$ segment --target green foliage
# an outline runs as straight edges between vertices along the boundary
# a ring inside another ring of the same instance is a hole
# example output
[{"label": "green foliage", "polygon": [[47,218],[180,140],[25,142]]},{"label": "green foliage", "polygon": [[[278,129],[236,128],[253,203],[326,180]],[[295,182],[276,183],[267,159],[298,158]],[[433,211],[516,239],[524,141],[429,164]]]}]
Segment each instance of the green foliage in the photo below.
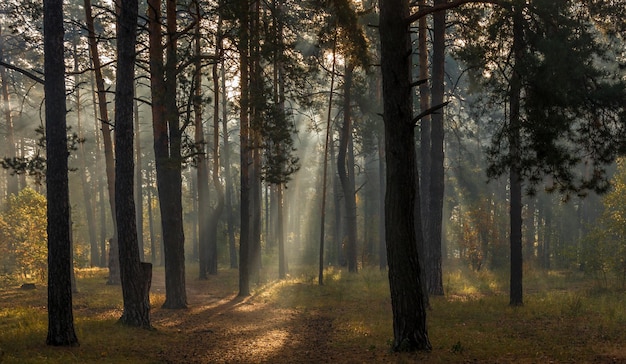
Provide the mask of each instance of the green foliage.
[{"label": "green foliage", "polygon": [[3,273],[8,274],[20,273],[24,276],[32,275],[32,277],[41,281],[45,280],[47,269],[47,234],[46,197],[29,188],[25,188],[17,196],[13,195],[9,197],[6,209],[0,215],[0,250]]},{"label": "green foliage", "polygon": [[622,286],[626,285],[626,171],[626,160],[620,159],[618,163],[618,169],[612,181],[612,189],[603,199],[604,209],[603,213],[590,232],[583,240],[581,255],[584,270],[597,276],[606,284],[610,276],[617,278]]},{"label": "green foliage", "polygon": [[[476,90],[490,94],[489,103],[508,112],[509,82],[513,72],[517,72],[522,84],[521,115],[522,122],[519,132],[522,138],[519,155],[510,155],[508,141],[509,125],[501,119],[503,115],[493,115],[494,132],[491,145],[487,150],[490,164],[488,175],[493,178],[504,174],[512,164],[518,165],[528,184],[528,192],[533,194],[536,185],[544,182],[544,176],[552,176],[553,185],[547,188],[566,194],[584,194],[589,190],[604,192],[609,188],[607,166],[622,152],[626,134],[626,112],[623,105],[626,95],[626,84],[617,71],[616,58],[611,56],[597,29],[591,26],[593,16],[585,5],[574,1],[560,1],[540,0],[526,3],[522,11],[521,24],[523,28],[523,53],[516,64],[511,51],[513,20],[510,10],[497,7],[493,9],[478,8],[463,15],[463,19],[468,25],[463,33],[466,38],[456,53],[471,69],[470,74]],[[586,165],[589,173],[579,173],[578,167]]]}]

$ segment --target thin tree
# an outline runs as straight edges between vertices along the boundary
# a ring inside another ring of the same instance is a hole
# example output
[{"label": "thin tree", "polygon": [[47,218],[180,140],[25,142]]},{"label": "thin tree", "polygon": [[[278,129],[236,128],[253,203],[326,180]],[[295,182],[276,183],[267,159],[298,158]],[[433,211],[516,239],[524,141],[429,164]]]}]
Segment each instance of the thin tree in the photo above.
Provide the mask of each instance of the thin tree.
[{"label": "thin tree", "polygon": [[117,228],[116,223],[114,182],[115,178],[114,151],[111,124],[108,114],[107,101],[104,79],[102,72],[102,66],[97,45],[97,37],[95,29],[91,0],[84,0],[84,5],[89,47],[94,70],[98,100],[99,113],[102,135],[102,141],[104,148],[105,159],[106,181],[108,189],[108,194],[113,226],[113,236],[110,240],[109,255],[109,273],[108,284],[120,284],[119,261],[117,254]]},{"label": "thin tree", "polygon": [[46,344],[57,346],[77,346],[78,342],[74,328],[71,281],[72,257],[70,235],[70,219],[68,173],[68,153],[66,127],[66,103],[64,51],[63,4],[62,0],[46,0],[44,4],[44,73],[45,77],[44,90],[45,94],[46,144],[47,167],[46,172],[48,235],[48,331]]}]

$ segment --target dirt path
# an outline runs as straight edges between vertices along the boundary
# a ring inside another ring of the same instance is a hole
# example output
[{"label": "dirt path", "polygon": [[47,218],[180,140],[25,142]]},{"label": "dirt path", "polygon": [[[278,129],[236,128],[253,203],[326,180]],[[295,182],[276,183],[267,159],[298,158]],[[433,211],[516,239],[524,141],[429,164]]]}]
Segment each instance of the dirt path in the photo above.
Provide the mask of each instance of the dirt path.
[{"label": "dirt path", "polygon": [[[169,363],[322,363],[347,362],[335,357],[331,348],[333,324],[332,319],[319,312],[277,307],[258,297],[237,298],[234,293],[225,293],[214,287],[210,290],[208,281],[190,280],[187,284],[189,309],[183,310],[171,310],[155,309],[152,315],[153,325],[157,328],[182,335],[182,344],[164,349],[160,355],[163,361]],[[153,292],[164,292],[163,276],[155,275],[152,287]],[[209,291],[218,292],[217,295],[209,294]]]}]

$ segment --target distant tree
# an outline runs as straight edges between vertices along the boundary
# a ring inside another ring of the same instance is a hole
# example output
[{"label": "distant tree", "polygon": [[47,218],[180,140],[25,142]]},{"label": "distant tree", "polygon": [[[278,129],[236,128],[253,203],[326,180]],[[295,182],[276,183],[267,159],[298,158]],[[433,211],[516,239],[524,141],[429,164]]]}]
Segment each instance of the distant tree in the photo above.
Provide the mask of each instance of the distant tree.
[{"label": "distant tree", "polygon": [[64,50],[63,2],[59,0],[49,0],[44,3],[44,64],[45,86],[46,149],[47,161],[46,181],[48,205],[47,211],[48,257],[48,331],[46,344],[57,346],[74,346],[79,344],[75,333],[72,306],[71,272],[72,264],[70,233],[69,193],[68,182],[68,158],[66,124],[66,102]]},{"label": "distant tree", "polygon": [[84,6],[89,48],[94,71],[97,95],[97,101],[102,134],[102,142],[104,147],[106,179],[108,196],[113,224],[113,236],[110,240],[109,259],[108,265],[109,271],[108,284],[120,284],[119,268],[119,260],[115,253],[118,251],[117,244],[117,232],[115,206],[115,177],[114,150],[112,132],[112,124],[108,113],[107,90],[106,90],[101,60],[97,42],[98,36],[95,31],[94,17],[92,13],[92,7],[91,0],[84,0]]}]

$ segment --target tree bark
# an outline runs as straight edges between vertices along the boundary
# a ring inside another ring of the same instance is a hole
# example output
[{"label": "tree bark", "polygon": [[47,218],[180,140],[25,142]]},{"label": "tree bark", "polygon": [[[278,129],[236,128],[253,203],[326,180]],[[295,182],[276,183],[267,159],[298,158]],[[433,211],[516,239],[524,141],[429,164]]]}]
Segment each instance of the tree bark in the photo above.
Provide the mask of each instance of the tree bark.
[{"label": "tree bark", "polygon": [[380,4],[381,65],[383,84],[386,164],[386,188],[385,211],[387,249],[394,332],[393,350],[398,351],[431,350],[431,346],[427,335],[425,304],[423,294],[417,245],[423,238],[420,233],[416,234],[414,219],[420,219],[415,214],[414,204],[418,199],[415,194],[420,192],[415,188],[418,175],[416,168],[416,154],[412,113],[410,77],[410,56],[411,52],[408,17],[408,2],[401,0],[382,0]]},{"label": "tree bark", "polygon": [[75,333],[72,306],[71,274],[72,258],[70,235],[69,191],[68,182],[68,158],[66,124],[66,103],[64,51],[63,4],[62,0],[47,0],[44,4],[44,72],[46,81],[44,85],[45,98],[46,142],[47,170],[46,170],[48,237],[48,322],[47,345],[62,346],[78,346],[78,340]]},{"label": "tree bark", "polygon": [[126,325],[147,328],[151,328],[150,319],[149,289],[151,280],[151,263],[141,264],[137,237],[136,216],[134,196],[134,150],[133,145],[134,133],[133,126],[134,68],[136,56],[135,50],[138,12],[138,5],[137,0],[125,0],[120,3],[119,21],[116,28],[117,32],[117,72],[116,76],[115,113],[116,130],[115,137],[115,171],[116,178],[115,182],[116,218],[119,231],[119,251],[121,282],[124,306],[122,315],[119,321]]},{"label": "tree bark", "polygon": [[162,233],[164,252],[166,297],[163,307],[174,309],[187,307],[185,283],[184,246],[184,237],[182,216],[181,133],[176,98],[177,59],[176,54],[177,40],[176,19],[176,0],[166,0],[167,16],[167,63],[163,65],[163,49],[160,24],[160,0],[150,0],[148,8],[149,13],[150,43],[150,64],[152,99],[154,145],[158,193],[160,202]]}]

